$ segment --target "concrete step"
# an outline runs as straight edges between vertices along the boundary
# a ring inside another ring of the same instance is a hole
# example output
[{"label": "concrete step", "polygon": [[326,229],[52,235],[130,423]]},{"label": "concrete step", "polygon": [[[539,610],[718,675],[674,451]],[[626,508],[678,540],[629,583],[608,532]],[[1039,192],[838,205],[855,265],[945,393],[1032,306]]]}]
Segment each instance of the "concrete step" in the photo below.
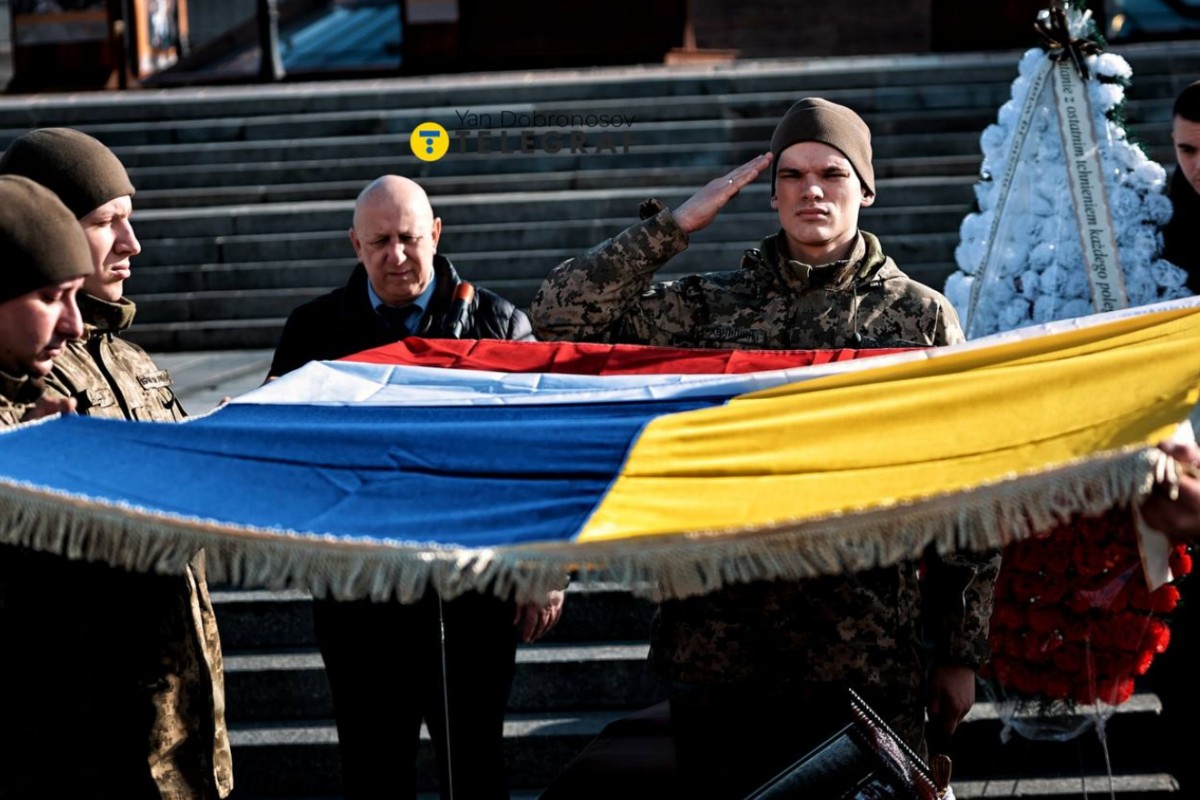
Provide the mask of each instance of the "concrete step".
[{"label": "concrete step", "polygon": [[[1110,770],[1100,741],[1092,731],[1068,742],[1031,742],[1018,738],[1000,742],[996,708],[987,703],[979,703],[963,723],[955,757],[955,791],[961,797],[1002,797],[1064,798],[1081,796],[1081,781],[1099,797],[1107,793],[1110,772],[1122,800],[1165,796],[1174,792],[1172,779],[1161,771],[1138,768],[1137,762],[1153,744],[1158,703],[1154,695],[1138,695],[1108,718],[1106,738]],[[303,723],[230,726],[238,791],[252,797],[302,797],[337,793],[340,770],[336,752],[336,729],[328,719]],[[628,712],[593,711],[567,714],[510,714],[505,726],[510,786],[519,791],[536,791],[547,784],[608,723]],[[422,789],[432,789],[432,748],[424,731],[418,769]]]},{"label": "concrete step", "polygon": [[616,168],[631,169],[638,168],[707,167],[715,177],[761,152],[764,147],[723,143],[690,145],[682,148],[672,145],[638,145],[634,133],[626,146],[619,137],[611,139],[611,150],[596,135],[585,134],[585,143],[577,153],[565,148],[556,154],[511,152],[454,154],[432,165],[409,166],[417,161],[406,151],[368,158],[346,157],[335,161],[323,160],[197,166],[185,171],[172,167],[145,169],[130,171],[135,186],[151,190],[167,188],[224,188],[250,185],[317,182],[357,182],[364,185],[378,176],[396,172],[398,168],[408,167],[409,177],[418,178],[426,173],[437,175],[541,171],[570,172]]},{"label": "concrete step", "polygon": [[[421,176],[420,181],[431,197],[438,201],[457,195],[506,194],[513,192],[515,187],[527,192],[570,192],[654,186],[671,186],[694,190],[714,178],[711,167],[695,167],[590,170],[585,172],[475,175]],[[138,214],[138,231],[146,214],[156,210],[194,211],[233,206],[245,209],[249,205],[265,208],[311,202],[340,201],[350,206],[365,184],[360,181],[321,182],[250,185],[214,188],[146,190],[137,192]],[[957,165],[952,170],[953,174],[977,171],[979,158],[973,156],[967,169]],[[903,172],[906,177],[911,171],[910,167]],[[917,174],[929,174],[927,169]]]},{"label": "concrete step", "polygon": [[[451,130],[490,131],[525,129],[518,114],[539,112],[568,115],[619,114],[634,121],[630,130],[638,147],[673,141],[679,144],[711,135],[715,121],[726,120],[720,139],[751,142],[763,140],[777,118],[798,96],[794,87],[772,91],[749,91],[682,96],[598,98],[557,102],[553,108],[516,107],[493,96],[489,104],[417,107],[380,101],[370,109],[353,111],[316,111],[308,109],[289,114],[265,113],[259,103],[244,117],[228,106],[213,110],[214,117],[195,117],[181,110],[160,121],[95,122],[95,118],[77,125],[116,149],[134,172],[136,185],[154,188],[157,167],[238,162],[265,150],[286,161],[345,158],[348,153],[330,154],[333,143],[296,148],[295,139],[364,139],[368,149],[394,143],[402,153],[408,133],[420,123],[433,118]],[[954,131],[978,131],[992,119],[996,108],[1008,98],[1012,74],[987,83],[946,85],[944,76],[917,86],[824,91],[819,86],[810,91],[850,105],[863,114],[880,142],[892,135]],[[1132,122],[1169,122],[1171,101],[1178,90],[1174,79],[1134,74],[1140,91],[1130,93],[1127,114]],[[25,115],[11,127],[0,130],[0,146],[12,139],[36,123]],[[220,145],[251,143],[220,152]],[[193,113],[202,102],[191,103]]]},{"label": "concrete step", "polygon": [[1125,800],[1157,800],[1180,797],[1178,783],[1168,773],[1144,773],[1127,775],[1090,774],[1084,776],[1006,779],[953,782],[955,796],[964,800],[979,798],[1021,798],[1025,800],[1064,800],[1068,798],[1109,797]]},{"label": "concrete step", "polygon": [[[646,667],[647,645],[644,641],[621,643],[554,644],[523,645],[518,649],[516,670],[509,708],[513,713],[547,713],[553,711],[623,709],[649,706],[665,698],[663,688]],[[315,649],[299,651],[228,652],[225,656],[226,694],[230,722],[242,723],[311,719],[332,717],[332,702],[320,652]]]},{"label": "concrete step", "polygon": [[[409,134],[304,137],[302,128],[283,140],[134,146],[113,148],[130,171],[139,190],[143,190],[142,176],[153,176],[163,168],[195,168],[198,164],[215,169],[223,165],[282,162],[335,161],[347,158],[393,158],[409,150]],[[777,121],[773,118],[716,118],[663,122],[646,121],[616,130],[618,142],[624,132],[632,133],[633,146],[670,145],[678,147],[719,142],[766,146]],[[978,134],[984,109],[974,109],[934,121],[910,111],[903,127],[921,128],[920,132],[896,132],[876,138],[875,151],[876,162],[924,151],[946,154],[978,152]],[[507,148],[520,151],[520,128],[506,128]],[[495,150],[501,150],[501,128],[485,129]],[[462,146],[462,152],[477,153],[477,137],[471,135]],[[900,127],[901,111],[889,115],[893,127]],[[456,158],[461,152],[457,141],[452,144],[449,157]],[[562,130],[540,126],[533,129],[539,137],[547,130]]]},{"label": "concrete step", "polygon": [[[715,68],[646,66],[627,68],[545,71],[532,81],[529,72],[509,72],[267,86],[139,91],[137,103],[120,102],[104,92],[35,96],[0,102],[0,125],[59,125],[98,121],[132,121],[177,120],[227,115],[341,112],[382,107],[479,106],[502,96],[513,110],[535,103],[566,103],[584,96],[599,99],[775,91],[790,91],[812,94],[822,91],[925,85],[933,73],[941,83],[973,84],[1006,79],[1013,72],[1018,52],[1007,53],[853,59],[822,59],[809,62],[793,60],[743,62]],[[1171,68],[1174,53],[1148,53],[1141,61],[1144,70]]]},{"label": "concrete step", "polygon": [[[238,791],[248,796],[279,797],[320,794],[337,795],[340,789],[340,764],[336,749],[336,729],[331,720],[299,724],[234,725],[229,729]],[[517,790],[541,788],[608,723],[620,717],[622,713],[597,711],[568,714],[510,714],[504,726],[510,785]],[[421,789],[429,790],[435,787],[433,753],[428,731],[423,727],[418,760],[418,781]]]},{"label": "concrete step", "polygon": [[[228,235],[202,232],[225,227],[226,220],[215,217],[138,224],[144,253],[135,259],[135,275],[128,286],[143,292],[174,290],[191,283],[173,283],[161,276],[163,268],[179,268],[196,263],[242,263],[347,258],[355,258],[346,227],[337,224],[346,212],[341,211],[331,214],[311,214],[312,229],[265,233]],[[626,217],[474,223],[444,219],[440,250],[456,260],[460,254],[544,250],[584,251],[624,229],[636,220]],[[958,231],[965,212],[960,205],[869,208],[862,216],[862,226],[883,238]],[[759,236],[778,230],[778,216],[768,209],[741,212],[751,203],[739,203],[691,238],[692,245],[721,242],[744,242],[749,246]],[[182,238],[154,239],[154,235],[174,230],[201,235]],[[512,275],[543,274],[548,271],[535,268]],[[293,223],[297,220],[277,217],[270,222]]]},{"label": "concrete step", "polygon": [[[748,141],[713,140],[692,143],[644,142],[640,131],[614,134],[607,139],[589,132],[582,134],[578,151],[559,140],[550,153],[550,140],[536,132],[525,152],[519,135],[491,140],[492,152],[454,151],[434,165],[424,165],[409,156],[407,147],[376,155],[349,145],[355,156],[344,155],[338,159],[270,160],[194,165],[187,169],[177,165],[130,169],[131,179],[140,191],[155,192],[154,197],[165,197],[211,189],[226,197],[238,189],[316,183],[357,183],[360,187],[381,174],[400,172],[421,181],[428,176],[446,179],[455,175],[512,175],[510,186],[524,188],[515,176],[644,170],[702,170],[714,177],[766,150],[770,129],[763,137]],[[943,136],[933,132],[926,135],[901,137],[876,151],[877,177],[905,174],[942,174],[947,171],[941,159],[956,157],[953,172],[977,173],[980,158],[977,132]],[[930,172],[919,172],[913,165],[913,159],[933,159]],[[476,148],[480,142],[472,138],[466,146]],[[1166,142],[1166,128],[1159,138]],[[919,137],[919,143],[904,141]]]},{"label": "concrete step", "polygon": [[[208,247],[210,253],[228,237],[331,232],[346,233],[352,221],[353,199],[238,206],[158,209],[137,212],[134,223],[145,252],[135,260],[135,267],[159,264],[216,263],[219,259],[184,260],[185,255],[149,257],[152,249]],[[501,224],[534,223],[556,220],[591,221],[605,219],[617,221],[613,234],[636,221],[639,204],[648,197],[655,197],[668,206],[677,207],[709,180],[723,173],[706,171],[707,180],[686,185],[647,185],[559,191],[540,191],[511,186],[504,192],[433,196],[434,209],[448,228]],[[974,175],[926,175],[878,180],[876,203],[862,212],[864,221],[897,209],[919,209],[910,222],[916,222],[928,207],[958,208],[965,214],[973,201]],[[736,214],[766,214],[770,208],[770,185],[764,180],[747,187],[726,206],[717,222]],[[213,244],[190,241],[200,237],[213,237]]]},{"label": "concrete step", "polygon": [[[652,122],[759,118],[776,120],[799,97],[794,90],[640,98],[620,97],[555,102],[552,108],[516,108],[500,97],[492,97],[490,104],[464,108],[462,104],[415,107],[411,105],[380,105],[361,111],[308,112],[292,114],[260,114],[239,116],[230,110],[209,118],[174,118],[160,121],[92,122],[78,126],[112,147],[276,140],[316,137],[377,136],[383,134],[408,134],[420,123],[434,119],[449,130],[504,127],[504,112],[531,113],[538,111],[571,116],[619,115],[637,125]],[[978,121],[980,112],[993,111],[1008,98],[1010,78],[981,84],[948,86],[934,82],[914,87],[811,92],[854,107],[872,124],[875,135],[903,132],[904,125],[920,124],[919,130],[934,129],[933,115],[954,117],[959,110]],[[4,145],[27,129],[30,123],[24,121],[0,130],[0,144]],[[924,118],[912,112],[916,107],[928,112]],[[473,118],[470,113],[491,116]]]},{"label": "concrete step", "polygon": [[199,351],[180,353],[156,353],[153,358],[160,367],[169,371],[173,381],[173,389],[188,414],[194,416],[208,413],[217,407],[223,398],[239,396],[261,385],[268,371],[274,350],[261,350]]}]

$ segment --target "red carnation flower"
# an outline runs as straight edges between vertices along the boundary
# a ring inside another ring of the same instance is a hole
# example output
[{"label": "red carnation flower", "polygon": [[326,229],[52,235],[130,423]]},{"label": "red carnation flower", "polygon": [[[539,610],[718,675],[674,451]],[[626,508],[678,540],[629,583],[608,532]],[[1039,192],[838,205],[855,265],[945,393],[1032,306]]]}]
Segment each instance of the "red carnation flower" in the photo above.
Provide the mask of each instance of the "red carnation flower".
[{"label": "red carnation flower", "polygon": [[1095,686],[1086,681],[1082,681],[1072,687],[1071,698],[1077,703],[1087,705],[1095,702],[1096,698]]},{"label": "red carnation flower", "polygon": [[1096,685],[1096,699],[1111,705],[1119,705],[1130,699],[1134,690],[1134,681],[1130,678],[1121,678],[1101,681]]},{"label": "red carnation flower", "polygon": [[1082,647],[1074,645],[1068,645],[1056,650],[1053,655],[1053,661],[1056,668],[1061,671],[1072,675],[1083,671],[1085,663],[1085,652]]},{"label": "red carnation flower", "polygon": [[1146,649],[1152,650],[1155,653],[1164,653],[1170,642],[1170,629],[1162,620],[1152,619],[1148,621]]},{"label": "red carnation flower", "polygon": [[1174,610],[1180,598],[1180,592],[1174,585],[1168,584],[1161,587],[1157,590],[1149,595],[1148,602],[1149,609],[1160,614],[1168,614]]},{"label": "red carnation flower", "polygon": [[1016,664],[1013,669],[1010,676],[1011,686],[1019,692],[1028,695],[1035,696],[1040,693],[1041,684],[1034,672],[1020,664]]},{"label": "red carnation flower", "polygon": [[1192,570],[1192,559],[1185,545],[1178,545],[1169,557],[1169,564],[1172,574],[1177,578],[1181,578],[1189,574]]},{"label": "red carnation flower", "polygon": [[1042,586],[1047,582],[1043,577],[1033,573],[1018,571],[1009,575],[1008,586],[1011,598],[1020,601],[1035,602],[1041,599]]},{"label": "red carnation flower", "polygon": [[1043,540],[1035,539],[1027,539],[1010,544],[1003,550],[1002,561],[1004,569],[1025,572],[1037,572],[1041,567],[1043,560]]},{"label": "red carnation flower", "polygon": [[1032,607],[1028,614],[1028,624],[1032,630],[1044,636],[1056,633],[1061,639],[1061,632],[1068,627],[1068,619],[1065,613],[1057,606],[1044,606],[1039,604]]}]

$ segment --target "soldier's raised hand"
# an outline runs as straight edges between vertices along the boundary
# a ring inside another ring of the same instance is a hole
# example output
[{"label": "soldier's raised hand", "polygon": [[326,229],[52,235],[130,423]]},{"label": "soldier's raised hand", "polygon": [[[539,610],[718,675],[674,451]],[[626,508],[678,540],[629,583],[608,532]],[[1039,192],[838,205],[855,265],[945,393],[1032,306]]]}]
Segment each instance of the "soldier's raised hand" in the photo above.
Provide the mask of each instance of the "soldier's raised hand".
[{"label": "soldier's raised hand", "polygon": [[741,189],[756,179],[771,164],[772,154],[768,152],[758,156],[723,176],[710,182],[672,212],[676,222],[685,233],[692,234],[708,226],[714,220],[721,209],[739,193]]}]

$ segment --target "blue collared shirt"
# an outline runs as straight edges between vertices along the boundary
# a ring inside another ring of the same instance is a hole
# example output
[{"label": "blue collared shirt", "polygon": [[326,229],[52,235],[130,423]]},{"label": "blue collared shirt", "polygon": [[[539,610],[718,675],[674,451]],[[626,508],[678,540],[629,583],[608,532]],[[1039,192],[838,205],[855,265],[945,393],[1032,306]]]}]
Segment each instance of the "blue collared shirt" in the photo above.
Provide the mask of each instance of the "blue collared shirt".
[{"label": "blue collared shirt", "polygon": [[[436,286],[436,275],[433,275],[424,291],[406,306],[415,306],[420,309],[420,313],[409,316],[405,324],[408,335],[415,335],[419,329],[421,321],[428,307]],[[390,306],[382,300],[375,291],[368,277],[367,285],[369,298],[372,308],[378,316],[386,321],[386,319],[380,308]]]}]

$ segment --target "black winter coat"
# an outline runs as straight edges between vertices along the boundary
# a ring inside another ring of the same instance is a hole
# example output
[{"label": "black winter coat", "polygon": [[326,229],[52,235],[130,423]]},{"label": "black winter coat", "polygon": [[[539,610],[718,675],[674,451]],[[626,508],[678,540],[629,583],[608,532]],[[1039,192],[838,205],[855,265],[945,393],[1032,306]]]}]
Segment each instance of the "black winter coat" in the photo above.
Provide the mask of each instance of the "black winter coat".
[{"label": "black winter coat", "polygon": [[[289,317],[274,355],[270,376],[280,376],[315,360],[332,360],[397,341],[406,334],[387,327],[371,306],[367,289],[366,268],[359,262],[354,269],[346,285],[296,308]],[[470,309],[468,323],[460,338],[481,339],[530,340],[534,338],[528,317],[509,302],[485,289],[476,289]],[[421,322],[417,335],[429,338],[445,338],[450,336],[452,304],[455,289],[462,281],[449,260],[440,255],[434,255],[436,289]]]}]

